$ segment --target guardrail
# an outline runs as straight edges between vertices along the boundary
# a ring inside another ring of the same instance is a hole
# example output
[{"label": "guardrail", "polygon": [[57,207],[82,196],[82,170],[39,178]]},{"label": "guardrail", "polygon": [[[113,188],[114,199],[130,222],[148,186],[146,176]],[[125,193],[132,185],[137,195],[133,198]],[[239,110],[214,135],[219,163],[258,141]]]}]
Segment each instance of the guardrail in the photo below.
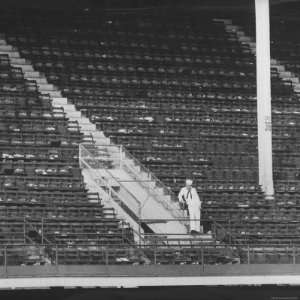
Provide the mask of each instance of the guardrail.
[{"label": "guardrail", "polygon": [[170,195],[172,200],[175,201],[176,197],[176,196],[171,189],[172,188],[167,187],[161,180],[157,178],[157,176],[147,168],[137,159],[122,145],[120,145],[121,149],[125,156],[126,159],[126,157],[134,161],[134,163],[140,167],[142,171],[146,173],[150,180],[156,181],[155,182],[158,187],[163,189],[163,191],[166,195]]},{"label": "guardrail", "polygon": [[[153,188],[150,187],[149,184],[154,182],[151,180],[118,180],[118,183],[123,187],[132,195],[133,195],[124,185],[124,183],[138,183],[142,185],[148,191],[146,199],[145,198],[142,205],[141,203],[141,207],[142,209],[151,196],[153,197],[160,203],[168,210],[169,210],[174,217],[173,221],[174,220],[179,221],[183,218],[184,214],[182,210],[179,208],[178,201],[177,202],[177,206],[176,204],[166,200],[160,195],[154,192]],[[139,214],[140,218],[142,214]]]},{"label": "guardrail", "polygon": [[[133,161],[134,165],[139,167],[141,171],[145,173],[148,178],[148,182],[154,182],[156,186],[162,189],[165,195],[170,195],[172,200],[176,200],[176,195],[172,192],[171,188],[167,187],[161,180],[157,178],[157,176],[146,167],[136,158],[122,145],[115,144],[107,145],[96,144],[92,146],[94,146],[99,152],[99,153],[104,152],[108,153],[108,150],[112,152],[112,149],[119,149],[113,153],[117,154],[113,157],[110,157],[110,160],[115,162],[114,166],[124,167],[125,164],[131,171],[133,171],[130,165],[126,163],[127,159]],[[89,155],[95,155],[85,147],[92,145],[88,144],[83,143],[79,145],[80,155],[84,155],[85,151],[89,151]],[[104,157],[97,157],[101,160]],[[135,174],[138,174],[135,172],[134,170]]]},{"label": "guardrail", "polygon": [[[142,204],[131,192],[126,189],[118,179],[113,176],[109,179],[104,176],[100,173],[98,169],[102,167],[103,157],[101,154],[98,158],[98,154],[99,149],[94,145],[89,145],[94,147],[90,150],[86,148],[81,144],[79,147],[79,162],[81,167],[93,172],[91,178],[97,185],[98,187],[106,197],[103,198],[108,202],[113,202],[126,212],[137,225],[139,229],[135,229],[133,225],[132,227],[133,231],[137,236],[140,244],[141,242],[141,226],[139,222],[141,215]],[[116,164],[120,166],[121,163],[119,151],[117,151],[117,161],[111,159],[110,155],[107,155],[108,159],[103,161],[104,163],[114,161],[113,164]],[[118,183],[120,189],[119,193],[115,191],[112,186],[112,182],[108,181],[111,179]],[[131,208],[129,207],[127,202],[131,200]],[[110,165],[111,169],[116,166]],[[108,149],[104,148],[104,149],[100,149],[104,151]],[[125,202],[124,198],[127,194],[126,200]],[[114,146],[107,146],[110,147],[116,147]],[[109,167],[106,165],[108,169]]]},{"label": "guardrail", "polygon": [[222,245],[215,243],[196,243],[192,246],[186,245],[167,245],[163,247],[155,244],[138,246],[136,245],[110,245],[104,246],[93,244],[74,245],[46,244],[14,244],[0,245],[0,264],[5,270],[8,266],[39,265],[74,265],[78,264],[95,265],[127,265],[144,264],[148,265],[163,264],[171,265],[176,264],[180,265],[193,264],[203,265],[222,264],[300,264],[300,245],[287,245],[269,244],[247,245],[241,248],[237,244],[227,245]]},{"label": "guardrail", "polygon": [[[83,162],[86,167],[93,169],[105,169],[109,171],[110,169],[121,168],[130,173],[134,179],[131,181],[139,184],[157,201],[170,211],[175,218],[182,217],[184,216],[178,206],[175,196],[169,188],[162,182],[148,169],[143,165],[121,145],[92,145],[83,143],[79,145],[79,156],[80,166]],[[123,189],[128,191],[132,195],[124,185],[122,182],[126,182],[115,177],[110,173],[112,179],[116,181]],[[146,174],[146,179],[140,179],[140,174],[135,167],[141,168],[139,169]],[[156,188],[161,188],[163,193],[159,193]],[[170,196],[170,200],[166,200],[166,196]],[[131,160],[133,164],[129,163]]]}]

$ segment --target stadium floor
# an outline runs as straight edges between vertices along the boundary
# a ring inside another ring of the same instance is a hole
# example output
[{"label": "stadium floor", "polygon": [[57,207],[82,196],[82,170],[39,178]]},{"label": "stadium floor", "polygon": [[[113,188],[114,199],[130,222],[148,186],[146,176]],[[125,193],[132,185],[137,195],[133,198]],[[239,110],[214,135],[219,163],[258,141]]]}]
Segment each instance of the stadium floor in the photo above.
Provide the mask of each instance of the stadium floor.
[{"label": "stadium floor", "polygon": [[148,287],[136,289],[114,289],[110,288],[104,289],[84,289],[80,288],[76,289],[70,289],[54,288],[47,290],[32,290],[0,291],[0,298],[9,300],[13,299],[20,300],[29,299],[33,300],[38,299],[50,300],[54,299],[59,300],[82,300],[80,299],[91,300],[101,299],[110,300],[128,300],[154,300],[158,299],[163,300],[195,299],[202,300],[239,300],[241,299],[246,300],[250,299],[265,300],[295,300],[300,299],[300,287],[276,286],[259,286],[251,287],[247,286],[235,287],[178,287],[166,288]]}]

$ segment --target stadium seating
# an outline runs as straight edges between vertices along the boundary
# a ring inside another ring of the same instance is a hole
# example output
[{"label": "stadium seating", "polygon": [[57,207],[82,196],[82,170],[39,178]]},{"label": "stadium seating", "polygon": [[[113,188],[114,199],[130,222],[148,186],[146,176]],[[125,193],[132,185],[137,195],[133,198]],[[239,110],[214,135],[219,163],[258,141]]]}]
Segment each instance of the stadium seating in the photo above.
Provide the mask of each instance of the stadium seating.
[{"label": "stadium seating", "polygon": [[[193,176],[203,202],[203,217],[217,222],[229,231],[234,241],[242,244],[253,243],[287,244],[299,243],[297,219],[299,212],[296,206],[300,187],[298,170],[299,152],[297,121],[299,111],[298,96],[294,93],[290,82],[282,82],[276,70],[272,70],[272,100],[274,175],[276,195],[275,202],[265,200],[258,184],[255,59],[248,47],[239,43],[236,36],[225,31],[223,24],[214,21],[209,17],[190,16],[110,14],[100,16],[91,13],[79,12],[76,16],[44,14],[27,15],[23,11],[23,17],[7,14],[0,21],[0,30],[5,33],[7,42],[18,48],[22,56],[31,61],[34,67],[45,74],[50,83],[55,84],[72,103],[115,143],[122,144],[177,194],[187,176]],[[61,199],[61,205],[69,205],[73,198],[68,193],[72,191],[84,198],[84,188],[77,163],[70,159],[69,151],[76,158],[76,147],[82,138],[79,134],[77,124],[67,123],[62,110],[52,109],[48,98],[39,96],[33,82],[24,82],[21,72],[14,70],[0,76],[5,83],[1,91],[5,94],[0,100],[8,109],[2,115],[0,143],[2,151],[2,160],[0,182],[7,192],[2,195],[6,199],[20,194],[25,204],[12,212],[18,216],[24,212],[30,214],[32,210],[27,207],[29,200],[37,196],[36,215],[61,214],[63,225],[47,218],[45,225],[49,239],[62,244],[76,241],[71,232],[78,225],[83,234],[91,228],[97,231],[99,225],[103,230],[103,239],[106,244],[105,230],[112,230],[111,243],[120,244],[120,234],[113,215],[109,221],[109,229],[100,222],[94,224],[78,223],[71,224],[83,210],[86,217],[99,214],[106,214],[101,207],[94,211],[87,205],[77,210],[75,206],[61,212],[57,206],[55,212],[48,208],[47,192],[55,191]],[[92,255],[87,248],[81,252],[75,247],[71,249],[61,248],[59,259],[66,262],[106,260],[103,254]],[[160,256],[162,262],[177,259],[173,251],[167,260],[169,249]],[[3,56],[0,67],[11,69]],[[8,217],[13,213],[7,208],[3,214]],[[22,117],[21,125],[15,119],[17,115]],[[17,81],[19,85],[11,85],[12,78]],[[31,97],[24,99],[24,89]],[[45,198],[37,195],[37,191],[44,193]],[[79,234],[78,245],[83,243]],[[16,97],[21,99],[16,107]],[[13,152],[9,145],[16,145]]]},{"label": "stadium seating", "polygon": [[[35,82],[25,80],[21,70],[11,66],[7,56],[0,55],[0,75],[1,85],[0,96],[1,102],[0,125],[0,184],[1,188],[0,199],[1,231],[0,247],[25,243],[46,244],[49,249],[58,243],[62,249],[72,243],[107,245],[132,243],[132,238],[128,226],[120,223],[112,209],[104,208],[98,195],[89,194],[85,188],[78,162],[78,144],[84,140],[77,123],[68,122],[63,111],[52,107],[50,97],[43,96],[39,93]],[[8,258],[8,263],[17,264],[26,263],[29,249],[19,253],[14,253],[13,258]],[[44,251],[43,258],[51,258]]]}]

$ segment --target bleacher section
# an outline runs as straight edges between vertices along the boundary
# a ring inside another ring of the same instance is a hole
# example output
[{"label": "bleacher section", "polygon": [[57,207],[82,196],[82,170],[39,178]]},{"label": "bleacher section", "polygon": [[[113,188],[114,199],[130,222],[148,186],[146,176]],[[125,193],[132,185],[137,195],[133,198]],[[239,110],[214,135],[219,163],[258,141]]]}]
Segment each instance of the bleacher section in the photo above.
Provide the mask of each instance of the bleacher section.
[{"label": "bleacher section", "polygon": [[[276,242],[294,242],[298,243],[297,233],[299,229],[297,224],[299,211],[298,205],[299,191],[298,185],[299,179],[299,145],[298,122],[298,115],[300,111],[299,92],[297,85],[299,81],[299,73],[297,70],[297,35],[293,34],[292,28],[296,28],[297,20],[297,15],[295,15],[295,9],[289,10],[284,10],[284,14],[281,8],[274,7],[271,11],[272,15],[271,20],[271,57],[280,63],[284,69],[285,85],[289,86],[293,85],[294,92],[289,94],[279,102],[276,91],[272,90],[272,123],[277,124],[283,121],[284,129],[292,144],[281,142],[280,148],[273,145],[274,165],[275,169],[274,176],[274,181],[276,193],[275,198],[272,205],[275,219],[274,226],[280,233],[280,237],[272,240]],[[241,29],[250,37],[255,41],[255,17],[248,13],[238,16],[236,15],[231,17],[235,25],[239,25]],[[280,176],[276,172],[280,168],[285,170]],[[279,220],[280,226],[276,225],[276,220]],[[277,70],[273,66],[272,71]],[[275,80],[272,78],[273,84]]]},{"label": "bleacher section", "polygon": [[[25,80],[20,69],[12,67],[7,56],[0,55],[0,76],[1,84],[0,99],[1,103],[0,130],[0,182],[1,186],[0,201],[1,226],[0,231],[0,248],[6,246],[13,249],[20,247],[20,251],[8,257],[8,263],[26,263],[31,255],[33,262],[53,262],[52,252],[58,247],[63,251],[71,244],[98,247],[107,247],[128,245],[133,242],[131,232],[127,224],[117,219],[113,210],[108,208],[104,208],[98,195],[88,194],[85,188],[78,162],[78,144],[84,140],[76,123],[72,124],[66,118],[63,110],[52,107],[50,98],[40,94],[34,81]],[[48,249],[42,253],[41,258],[32,257],[30,251],[38,250],[41,244]],[[27,243],[33,245],[31,250],[17,245]],[[61,264],[66,262],[60,258]]]},{"label": "bleacher section", "polygon": [[[8,43],[16,46],[23,57],[31,61],[35,69],[45,74],[49,82],[57,86],[71,102],[116,144],[122,144],[160,179],[176,193],[183,184],[186,176],[192,176],[203,201],[202,218],[216,221],[229,235],[224,233],[223,241],[245,245],[249,244],[258,245],[257,251],[252,256],[259,255],[259,245],[269,243],[272,259],[286,255],[274,250],[274,245],[299,244],[298,206],[299,182],[298,162],[300,157],[297,127],[297,116],[300,111],[298,95],[294,93],[290,82],[281,80],[276,70],[272,70],[272,107],[275,201],[265,199],[258,184],[256,109],[256,84],[255,59],[248,46],[240,43],[235,35],[225,31],[224,24],[204,15],[174,16],[170,14],[94,14],[90,12],[79,12],[71,15],[56,13],[19,13],[7,14],[0,19],[0,32],[4,33]],[[10,84],[12,75],[2,75],[1,80],[8,82],[3,93],[13,93],[11,103],[6,96],[2,101],[13,110],[4,109],[0,131],[9,132],[1,136],[2,162],[2,184],[9,193],[3,192],[3,201],[9,197],[23,199],[23,206],[18,210],[6,208],[6,215],[16,214],[18,218],[33,214],[44,216],[47,239],[62,245],[70,244],[69,249],[63,248],[61,259],[69,263],[76,261],[91,262],[100,261],[99,257],[93,260],[89,251],[82,260],[77,246],[87,241],[86,233],[91,231],[101,235],[101,241],[92,237],[92,242],[121,244],[124,240],[118,222],[112,212],[107,216],[101,205],[88,204],[76,158],[77,146],[81,139],[76,124],[67,123],[62,111],[54,111],[49,104],[49,99],[41,99],[32,83],[22,83],[21,89],[33,89],[36,99],[20,100],[17,108],[15,97],[19,87]],[[176,261],[176,251],[170,245],[170,261],[181,262],[181,253]],[[52,191],[56,192],[55,209],[49,209],[53,199]],[[149,259],[157,261],[157,256],[144,253]],[[15,71],[19,81],[24,82],[22,74]],[[18,114],[21,122],[9,121]],[[54,215],[58,217],[46,221],[46,215]],[[86,221],[77,218],[84,213]],[[12,153],[10,145],[19,150]],[[169,261],[162,255],[161,262]],[[102,259],[109,259],[98,252]],[[189,253],[190,263],[194,254]],[[38,109],[33,109],[38,102]]]}]

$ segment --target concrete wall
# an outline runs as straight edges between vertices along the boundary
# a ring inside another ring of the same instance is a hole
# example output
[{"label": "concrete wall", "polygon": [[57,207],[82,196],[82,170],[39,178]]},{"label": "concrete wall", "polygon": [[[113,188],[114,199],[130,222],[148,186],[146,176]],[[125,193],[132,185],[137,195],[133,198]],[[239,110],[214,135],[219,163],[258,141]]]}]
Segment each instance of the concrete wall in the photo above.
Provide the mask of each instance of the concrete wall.
[{"label": "concrete wall", "polygon": [[[60,265],[56,266],[52,265],[38,266],[16,266],[0,267],[0,286],[2,278],[34,278],[38,279],[50,277],[137,277],[206,277],[220,277],[245,276],[249,277],[260,276],[280,276],[283,278],[286,276],[297,276],[300,282],[300,264],[227,264],[225,265],[138,265]],[[182,281],[182,284],[189,284],[187,282]]]}]

